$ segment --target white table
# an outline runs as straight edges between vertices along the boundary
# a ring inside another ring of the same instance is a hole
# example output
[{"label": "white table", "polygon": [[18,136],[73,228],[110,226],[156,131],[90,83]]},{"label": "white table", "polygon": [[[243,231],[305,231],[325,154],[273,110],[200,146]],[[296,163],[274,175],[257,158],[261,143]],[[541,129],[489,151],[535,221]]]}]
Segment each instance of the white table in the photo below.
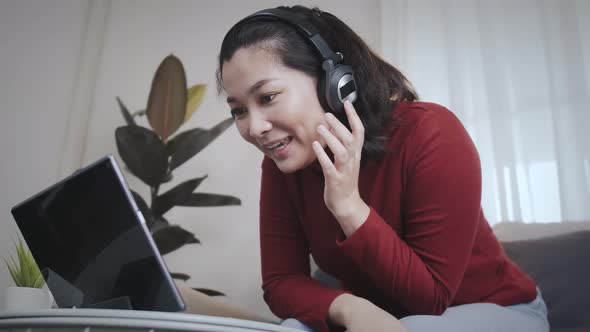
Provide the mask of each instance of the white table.
[{"label": "white table", "polygon": [[0,332],[39,332],[43,331],[62,332],[102,332],[113,331],[122,332],[126,331],[135,332],[143,331],[148,332],[172,332],[181,331],[204,332],[263,332],[301,332],[301,331],[272,324],[238,319],[191,314],[145,311],[101,309],[48,309],[44,310],[22,312],[18,311],[8,311],[0,312]]}]

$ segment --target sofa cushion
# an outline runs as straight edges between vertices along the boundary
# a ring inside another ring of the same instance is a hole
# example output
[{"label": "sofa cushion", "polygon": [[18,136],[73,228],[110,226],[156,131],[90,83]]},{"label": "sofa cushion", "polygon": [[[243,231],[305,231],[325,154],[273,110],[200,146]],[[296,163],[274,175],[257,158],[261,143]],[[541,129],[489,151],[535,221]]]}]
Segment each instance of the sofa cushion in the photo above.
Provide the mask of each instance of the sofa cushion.
[{"label": "sofa cushion", "polygon": [[553,331],[557,329],[585,327],[590,331],[590,315],[586,312],[590,306],[590,266],[588,262],[590,251],[590,231],[581,231],[570,233],[536,239],[507,242],[501,242],[509,257],[513,259],[520,267],[536,281],[547,304],[549,320]]},{"label": "sofa cushion", "polygon": [[550,222],[535,222],[527,223],[520,221],[505,221],[494,224],[493,231],[496,237],[501,241],[517,241],[533,239],[546,237],[581,231],[590,230],[590,221],[572,221]]}]

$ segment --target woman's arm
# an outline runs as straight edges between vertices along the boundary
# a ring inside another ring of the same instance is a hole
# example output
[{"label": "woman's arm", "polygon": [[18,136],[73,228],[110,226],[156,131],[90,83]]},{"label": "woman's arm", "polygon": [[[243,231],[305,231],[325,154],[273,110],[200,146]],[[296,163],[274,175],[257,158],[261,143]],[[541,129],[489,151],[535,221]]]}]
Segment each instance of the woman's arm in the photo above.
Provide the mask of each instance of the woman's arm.
[{"label": "woman's arm", "polygon": [[451,302],[463,277],[471,252],[475,235],[481,216],[481,172],[478,154],[467,132],[454,114],[440,106],[432,105],[432,109],[426,110],[413,132],[406,140],[404,151],[404,191],[402,199],[403,239],[372,209],[363,204],[357,196],[358,174],[355,169],[358,165],[351,162],[358,159],[359,153],[360,131],[355,132],[355,114],[346,109],[353,133],[347,132],[337,123],[331,126],[331,132],[321,131],[334,155],[333,164],[316,145],[316,150],[326,178],[325,198],[326,204],[341,225],[344,236],[338,243],[343,253],[356,263],[355,267],[364,270],[374,285],[393,301],[404,306],[409,313],[441,314]]},{"label": "woman's arm", "polygon": [[348,332],[378,331],[397,332],[407,332],[401,324],[395,317],[365,299],[349,294],[342,294],[335,299],[330,306],[329,311],[330,320],[336,325],[346,327]]},{"label": "woman's arm", "polygon": [[176,282],[176,285],[186,305],[185,313],[206,315],[226,317],[272,323],[276,323],[276,321],[263,317],[248,310],[225,302],[197,291],[181,283]]},{"label": "woman's arm", "polygon": [[264,298],[272,312],[280,318],[294,318],[312,327],[319,332],[329,331],[328,318],[329,306],[335,298],[345,292],[341,290],[331,289],[310,277],[309,246],[288,193],[288,187],[284,176],[276,166],[272,160],[265,158],[263,163],[260,208],[260,233],[261,257]]},{"label": "woman's arm", "polygon": [[427,112],[407,141],[405,167],[406,174],[402,205],[402,213],[404,234],[402,239],[373,209],[360,228],[339,243],[341,250],[366,272],[375,285],[394,301],[403,305],[408,312],[424,314],[441,314],[451,303],[464,275],[471,253],[475,236],[481,217],[481,172],[478,154],[467,132],[453,113],[441,107]]}]

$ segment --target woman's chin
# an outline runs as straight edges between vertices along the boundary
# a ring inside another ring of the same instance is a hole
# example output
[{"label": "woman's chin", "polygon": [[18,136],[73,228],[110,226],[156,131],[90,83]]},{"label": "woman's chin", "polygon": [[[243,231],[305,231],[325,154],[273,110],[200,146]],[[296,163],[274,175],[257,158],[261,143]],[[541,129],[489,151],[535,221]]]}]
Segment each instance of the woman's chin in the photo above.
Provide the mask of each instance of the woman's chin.
[{"label": "woman's chin", "polygon": [[273,159],[276,165],[279,169],[282,172],[287,174],[295,172],[302,168],[301,167],[301,166],[291,160],[287,159],[277,160],[278,159]]},{"label": "woman's chin", "polygon": [[271,157],[281,172],[287,174],[292,173],[304,169],[316,160],[315,158],[308,160],[298,160],[294,158],[279,159]]}]

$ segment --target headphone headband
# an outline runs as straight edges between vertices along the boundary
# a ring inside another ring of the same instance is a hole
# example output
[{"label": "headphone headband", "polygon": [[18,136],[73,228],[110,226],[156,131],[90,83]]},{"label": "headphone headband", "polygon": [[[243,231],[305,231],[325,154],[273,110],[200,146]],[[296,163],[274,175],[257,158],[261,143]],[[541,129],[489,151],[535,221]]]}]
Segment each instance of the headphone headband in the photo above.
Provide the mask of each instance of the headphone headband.
[{"label": "headphone headband", "polygon": [[318,32],[316,28],[306,20],[301,18],[295,14],[279,8],[268,9],[262,10],[250,15],[238,22],[237,25],[250,21],[259,20],[280,21],[288,23],[307,37],[324,60],[332,60],[334,64],[338,64],[343,59],[340,55],[332,51],[328,45]]}]

